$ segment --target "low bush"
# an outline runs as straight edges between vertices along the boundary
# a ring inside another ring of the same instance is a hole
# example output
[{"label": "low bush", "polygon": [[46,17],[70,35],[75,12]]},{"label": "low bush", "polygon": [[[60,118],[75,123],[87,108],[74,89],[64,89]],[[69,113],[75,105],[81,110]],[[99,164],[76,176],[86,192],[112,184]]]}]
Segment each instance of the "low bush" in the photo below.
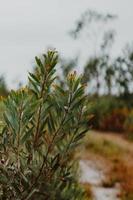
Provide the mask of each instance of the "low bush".
[{"label": "low bush", "polygon": [[77,77],[75,73],[69,74],[66,80],[66,85],[65,90],[55,83],[55,67],[58,61],[58,56],[56,52],[52,51],[48,51],[47,55],[43,55],[43,59],[36,58],[37,67],[34,73],[29,73],[29,82],[28,86],[17,91],[12,91],[5,101],[6,110],[4,116],[5,126],[0,137],[0,199],[13,200],[38,200],[79,200],[83,199],[83,192],[77,182],[77,177],[74,172],[73,165],[71,158],[71,154],[79,143],[81,139],[85,134],[88,129],[88,112],[87,99],[84,93],[84,87],[81,83],[81,77]]},{"label": "low bush", "polygon": [[117,97],[106,96],[102,96],[104,97],[95,98],[97,99],[93,98],[91,100],[90,113],[94,116],[92,120],[92,128],[106,131],[116,131],[120,132],[124,130],[124,123],[129,112],[125,105],[123,101],[116,98]]},{"label": "low bush", "polygon": [[100,129],[102,130],[106,130],[116,132],[123,132],[125,129],[125,125],[124,127],[125,121],[126,121],[129,114],[129,110],[126,108],[118,108],[120,109],[115,109],[113,110],[104,117],[102,119],[100,122]]},{"label": "low bush", "polygon": [[125,129],[128,134],[128,137],[129,139],[133,139],[133,111],[132,109],[126,119],[124,126]]}]

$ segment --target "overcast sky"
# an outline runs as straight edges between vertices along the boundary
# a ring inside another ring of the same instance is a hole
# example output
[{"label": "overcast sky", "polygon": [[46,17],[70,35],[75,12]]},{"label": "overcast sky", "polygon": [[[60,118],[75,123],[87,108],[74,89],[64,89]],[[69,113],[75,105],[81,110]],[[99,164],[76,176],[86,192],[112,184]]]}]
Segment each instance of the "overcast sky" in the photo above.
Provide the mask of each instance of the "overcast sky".
[{"label": "overcast sky", "polygon": [[44,52],[47,47],[51,46],[56,48],[63,56],[67,57],[71,57],[79,52],[84,53],[84,47],[85,43],[73,41],[68,33],[73,27],[75,22],[80,16],[83,12],[89,8],[95,10],[99,12],[117,14],[119,17],[115,23],[115,27],[117,32],[117,41],[114,48],[114,52],[118,53],[127,41],[132,42],[133,36],[133,28],[132,24],[133,16],[133,0],[0,0],[0,74],[5,74],[9,85],[13,88],[17,81],[22,81],[26,80],[27,71],[31,69],[35,55],[39,55],[39,54]]}]

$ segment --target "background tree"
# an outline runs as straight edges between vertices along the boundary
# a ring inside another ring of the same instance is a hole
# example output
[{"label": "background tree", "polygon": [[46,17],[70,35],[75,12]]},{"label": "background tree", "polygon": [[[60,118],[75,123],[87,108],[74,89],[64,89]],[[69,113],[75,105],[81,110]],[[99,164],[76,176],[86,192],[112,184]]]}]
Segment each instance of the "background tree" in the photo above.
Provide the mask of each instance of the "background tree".
[{"label": "background tree", "polygon": [[0,96],[7,96],[9,92],[7,86],[5,79],[6,78],[2,75],[1,77],[0,75]]},{"label": "background tree", "polygon": [[112,45],[114,41],[115,32],[114,29],[110,29],[108,26],[115,18],[116,20],[116,16],[108,14],[102,14],[95,11],[89,10],[87,10],[76,23],[75,27],[71,33],[72,37],[75,39],[79,39],[79,38],[84,36],[85,34],[86,45],[86,47],[88,43],[89,47],[92,40],[92,45],[94,48],[94,53],[92,49],[92,55],[88,55],[88,60],[85,65],[83,72],[84,76],[84,82],[89,82],[89,85],[93,85],[92,91],[98,95],[100,94],[100,87],[103,91],[105,87],[106,88],[109,95],[111,92],[112,79],[114,75],[114,67],[112,67],[112,64],[110,60],[110,52]]}]

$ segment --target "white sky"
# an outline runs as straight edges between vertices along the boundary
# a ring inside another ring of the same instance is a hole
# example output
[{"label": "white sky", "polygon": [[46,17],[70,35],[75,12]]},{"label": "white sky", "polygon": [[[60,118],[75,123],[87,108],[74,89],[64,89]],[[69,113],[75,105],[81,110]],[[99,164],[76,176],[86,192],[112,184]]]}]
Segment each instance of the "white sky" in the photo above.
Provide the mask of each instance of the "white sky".
[{"label": "white sky", "polygon": [[89,8],[97,11],[106,13],[117,14],[119,18],[114,25],[116,29],[117,33],[117,38],[116,43],[114,48],[114,52],[118,53],[127,41],[132,42],[133,38],[133,28],[132,24],[133,16],[133,0],[0,0],[0,74],[5,74],[9,85],[13,88],[17,81],[22,81],[26,80],[27,72],[29,70],[32,68],[35,55],[39,55],[39,54],[44,52],[47,47],[51,46],[56,48],[63,56],[68,57],[72,57],[80,51],[84,54],[84,47],[85,43],[73,41],[68,34],[68,31],[72,29],[76,20],[78,19],[83,12]]}]

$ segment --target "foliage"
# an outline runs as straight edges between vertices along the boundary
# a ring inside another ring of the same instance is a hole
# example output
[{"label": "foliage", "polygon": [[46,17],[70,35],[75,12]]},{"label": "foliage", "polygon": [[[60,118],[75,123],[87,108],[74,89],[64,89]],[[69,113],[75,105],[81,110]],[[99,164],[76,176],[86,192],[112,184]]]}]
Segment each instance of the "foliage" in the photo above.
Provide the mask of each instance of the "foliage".
[{"label": "foliage", "polygon": [[[102,122],[106,119],[106,117],[111,115],[112,111],[116,109],[120,109],[124,107],[125,105],[124,101],[121,100],[116,98],[117,97],[106,96],[102,96],[98,98],[93,96],[92,98],[89,98],[90,103],[90,107],[89,108],[90,114],[92,114],[93,115],[92,124],[91,124],[94,129],[101,129]],[[112,125],[111,123],[110,125]]]},{"label": "foliage", "polygon": [[[121,54],[115,57],[112,56],[111,48],[114,42],[115,36],[115,30],[110,26],[112,21],[114,21],[117,17],[114,15],[108,14],[104,14],[91,10],[86,10],[76,22],[74,27],[72,31],[70,32],[72,37],[76,40],[80,38],[85,39],[85,45],[84,49],[89,47],[91,50],[89,54],[87,55],[88,57],[83,70],[84,80],[85,83],[89,83],[89,90],[88,90],[90,94],[95,94],[99,95],[103,94],[116,95],[121,96],[121,95],[125,96],[129,96],[133,91],[133,45],[126,45],[124,49]],[[91,43],[93,43],[92,45],[91,47]]]},{"label": "foliage", "polygon": [[84,69],[84,71],[83,82],[85,83],[89,82],[89,83],[93,80],[95,80],[96,84],[96,92],[97,96],[99,94],[100,84],[99,75],[101,70],[101,66],[100,59],[95,57],[96,58],[91,58],[87,64],[86,65]]},{"label": "foliage", "polygon": [[0,133],[1,133],[4,126],[5,125],[3,121],[3,113],[5,109],[5,107],[2,100],[0,100]]},{"label": "foliage", "polygon": [[129,110],[126,108],[118,108],[114,109],[101,120],[100,127],[102,130],[106,130],[116,132],[123,132],[125,129],[124,125],[127,118],[129,114]]},{"label": "foliage", "polygon": [[89,36],[91,31],[95,36],[94,31],[95,30],[92,31],[93,28],[94,30],[94,24],[95,25],[97,26],[98,24],[102,25],[100,24],[106,24],[111,21],[115,19],[117,16],[109,14],[102,14],[96,11],[88,9],[88,10],[85,11],[80,18],[81,19],[78,19],[73,30],[70,33],[75,39],[79,37],[81,33],[82,31],[83,33],[86,29],[90,29],[87,32],[87,33]]},{"label": "foliage", "polygon": [[0,96],[7,96],[9,92],[8,90],[4,76],[0,76]]},{"label": "foliage", "polygon": [[66,84],[65,82],[65,78],[70,72],[71,74],[72,69],[73,71],[77,63],[77,58],[74,59],[68,60],[64,59],[60,59],[60,63],[59,61],[60,67],[59,66],[60,71],[60,75],[58,76],[58,80],[62,88],[63,87],[64,88]]},{"label": "foliage", "polygon": [[130,139],[132,139],[133,127],[133,113],[132,106],[133,106],[130,98],[128,99],[123,98],[121,95],[121,97],[109,96],[103,96],[96,98],[98,97],[92,96],[94,97],[89,97],[90,106],[89,107],[89,111],[92,116],[93,116],[91,120],[89,122],[93,129],[101,130],[105,131],[120,132],[125,132]]},{"label": "foliage", "polygon": [[69,74],[67,78],[65,89],[54,83],[55,78],[55,67],[58,61],[58,56],[56,52],[52,51],[48,51],[47,55],[43,55],[43,59],[36,58],[37,67],[34,73],[29,73],[29,85],[26,87],[12,92],[5,101],[6,111],[4,114],[4,118],[6,125],[2,131],[0,144],[0,169],[1,173],[0,180],[0,199],[23,200],[33,199],[66,200],[79,200],[83,199],[83,192],[79,187],[73,169],[73,163],[71,160],[71,154],[87,131],[88,113],[86,97],[84,93],[84,87],[81,83],[81,77],[77,77],[75,73]]},{"label": "foliage", "polygon": [[131,110],[127,118],[126,119],[125,124],[124,125],[125,129],[129,134],[129,136],[128,134],[129,138],[133,139],[133,110]]}]

